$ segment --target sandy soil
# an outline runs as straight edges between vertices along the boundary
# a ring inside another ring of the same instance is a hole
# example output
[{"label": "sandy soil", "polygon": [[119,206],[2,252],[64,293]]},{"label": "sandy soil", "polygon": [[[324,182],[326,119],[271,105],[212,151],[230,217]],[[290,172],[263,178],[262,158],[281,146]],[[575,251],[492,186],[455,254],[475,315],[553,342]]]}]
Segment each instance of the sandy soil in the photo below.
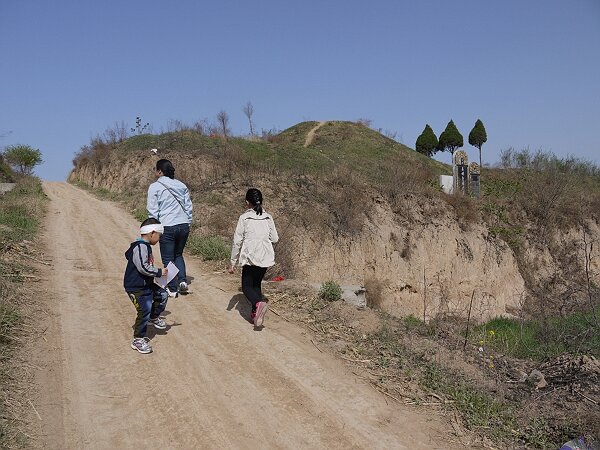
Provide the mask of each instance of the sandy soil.
[{"label": "sandy soil", "polygon": [[408,409],[391,402],[349,371],[341,362],[314,347],[304,330],[271,314],[267,316],[265,328],[257,332],[241,315],[248,307],[238,292],[219,283],[216,275],[203,274],[197,261],[187,257],[188,274],[192,276],[191,295],[170,300],[164,315],[170,328],[156,334],[150,326],[154,353],[144,356],[129,348],[135,312],[121,285],[125,261],[123,254],[136,235],[138,225],[130,215],[111,202],[100,201],[84,191],[64,183],[44,183],[44,190],[51,199],[44,236],[53,266],[46,272],[44,289],[51,314],[44,325],[44,339],[38,341],[33,361],[41,367],[35,379],[40,393],[34,401],[37,419],[35,447],[52,449],[161,448],[177,449],[206,448],[441,449],[457,448],[449,438],[450,425],[432,413]]}]

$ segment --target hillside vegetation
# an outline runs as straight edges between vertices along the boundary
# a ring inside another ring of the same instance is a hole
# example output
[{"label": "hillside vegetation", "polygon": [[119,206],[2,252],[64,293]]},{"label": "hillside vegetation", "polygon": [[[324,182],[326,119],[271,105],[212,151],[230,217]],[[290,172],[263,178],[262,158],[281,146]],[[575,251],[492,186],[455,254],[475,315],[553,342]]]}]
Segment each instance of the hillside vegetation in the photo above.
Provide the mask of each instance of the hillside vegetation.
[{"label": "hillside vegetation", "polygon": [[[146,134],[134,136],[119,142],[111,142],[97,138],[76,155],[71,180],[116,193],[136,193],[131,202],[140,219],[145,215],[145,190],[152,179],[152,166],[158,157],[170,158],[176,164],[178,178],[190,185],[201,219],[195,222],[197,234],[229,239],[244,189],[255,184],[265,192],[268,205],[297,232],[288,239],[288,244],[301,234],[320,234],[320,240],[332,239],[338,244],[366,246],[371,232],[380,235],[380,244],[398,255],[409,271],[414,271],[416,242],[425,238],[426,231],[437,235],[449,228],[457,235],[456,254],[473,263],[476,240],[492,243],[498,261],[513,258],[524,287],[517,302],[507,302],[507,312],[515,313],[515,308],[548,310],[547,305],[540,309],[539,302],[549,293],[539,291],[553,285],[569,294],[550,293],[564,305],[553,305],[552,313],[576,310],[589,296],[583,291],[595,289],[597,265],[592,249],[597,236],[600,205],[600,177],[595,166],[574,159],[563,160],[547,155],[508,151],[503,156],[504,169],[484,169],[481,199],[444,195],[437,186],[437,175],[451,172],[450,168],[359,124],[331,121],[326,123],[303,122],[271,137],[268,141],[208,136],[189,130],[154,135]],[[279,270],[289,276],[306,273],[294,254],[300,252],[283,241],[280,250],[282,258]],[[365,273],[365,249],[361,249],[360,261],[353,257],[353,277],[362,284],[368,281]],[[318,126],[318,130],[307,147],[307,135]],[[410,292],[421,288],[406,280]],[[432,261],[419,261],[426,272]],[[456,264],[450,252],[446,263]],[[327,259],[320,248],[314,252]],[[158,148],[157,157],[149,151]],[[446,245],[442,242],[427,245]]]},{"label": "hillside vegetation", "polygon": [[[268,274],[311,283],[365,284],[368,305],[385,316],[385,327],[366,341],[358,335],[359,349],[372,339],[385,349],[365,348],[364,352],[401,351],[385,363],[405,367],[414,360],[424,386],[455,402],[465,415],[491,431],[492,438],[506,443],[514,438],[533,446],[559,445],[574,431],[594,434],[598,416],[589,409],[600,397],[596,381],[600,376],[596,358],[590,363],[573,357],[593,358],[600,356],[600,246],[600,180],[598,168],[586,162],[539,153],[506,151],[500,168],[482,170],[482,198],[443,194],[437,184],[439,174],[451,174],[451,169],[358,123],[329,121],[300,123],[265,140],[209,136],[188,129],[159,135],[143,134],[119,141],[96,138],[76,155],[69,180],[106,198],[123,201],[140,221],[145,217],[146,188],[154,179],[153,166],[158,158],[169,158],[176,166],[176,176],[190,187],[194,204],[194,221],[188,249],[210,260],[227,260],[232,233],[248,186],[263,190],[266,208],[273,213],[282,239],[276,248],[277,264]],[[470,363],[467,368],[422,355],[402,356],[412,349],[394,339],[407,340],[406,329],[427,340],[434,339],[434,347]],[[567,382],[555,377],[538,398],[538,386],[511,378],[515,367],[556,371],[568,361]],[[576,405],[571,405],[579,423],[554,411],[564,407],[565,395],[575,382],[581,395]],[[511,424],[499,422],[492,412],[498,408],[510,416]],[[536,403],[535,414],[521,414],[522,402]],[[492,379],[506,383],[507,389],[494,390]],[[479,367],[482,376],[473,378],[472,365]],[[512,437],[510,429],[521,427]],[[398,379],[398,370],[390,378]]]},{"label": "hillside vegetation", "polygon": [[30,387],[26,384],[31,375],[30,370],[19,361],[14,360],[15,353],[30,337],[32,330],[27,326],[34,311],[38,310],[31,290],[27,284],[37,280],[32,260],[37,258],[38,251],[34,241],[46,209],[46,198],[42,191],[40,180],[36,178],[17,176],[7,167],[5,180],[17,181],[17,185],[12,191],[0,196],[0,382],[0,448],[13,448],[17,445],[25,448],[29,444],[26,426],[22,419],[24,412],[28,407],[24,403],[26,397],[24,393]]}]

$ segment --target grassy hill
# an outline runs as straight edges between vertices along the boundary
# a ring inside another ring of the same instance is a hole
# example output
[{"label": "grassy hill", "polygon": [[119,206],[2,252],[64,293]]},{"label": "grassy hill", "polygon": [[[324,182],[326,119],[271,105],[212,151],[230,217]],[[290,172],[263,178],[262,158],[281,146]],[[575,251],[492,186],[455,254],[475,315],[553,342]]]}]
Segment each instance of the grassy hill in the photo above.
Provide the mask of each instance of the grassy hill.
[{"label": "grassy hill", "polygon": [[97,140],[89,146],[84,147],[74,162],[79,163],[89,160],[98,160],[109,153],[112,148],[122,154],[154,148],[158,148],[163,152],[177,151],[197,155],[207,155],[222,156],[224,151],[239,152],[248,162],[269,166],[276,170],[319,175],[328,172],[340,166],[344,166],[356,173],[371,176],[385,170],[384,166],[397,165],[405,167],[415,166],[432,176],[438,174],[451,172],[449,167],[423,155],[363,125],[351,122],[337,121],[327,121],[315,134],[314,139],[308,147],[304,147],[307,135],[319,122],[303,122],[287,129],[267,141],[232,137],[227,139],[217,136],[207,136],[191,130],[164,133],[159,135],[146,134],[134,136],[119,143],[109,143]]},{"label": "grassy hill", "polygon": [[307,134],[320,124],[316,122],[302,122],[281,132],[273,141],[281,161],[287,161],[288,166],[300,165],[307,168],[330,170],[337,166],[344,165],[360,173],[372,175],[380,171],[383,166],[394,164],[405,166],[415,165],[433,174],[437,173],[448,172],[448,167],[417,152],[363,125],[352,122],[342,121],[327,121],[316,131],[312,142],[305,148]]}]

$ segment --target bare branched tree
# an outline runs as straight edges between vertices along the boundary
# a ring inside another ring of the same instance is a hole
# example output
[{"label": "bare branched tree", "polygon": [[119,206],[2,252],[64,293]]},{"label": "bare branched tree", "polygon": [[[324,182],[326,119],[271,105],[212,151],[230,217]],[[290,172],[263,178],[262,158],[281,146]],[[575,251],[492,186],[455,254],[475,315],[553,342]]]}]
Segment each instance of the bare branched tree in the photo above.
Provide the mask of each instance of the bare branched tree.
[{"label": "bare branched tree", "polygon": [[205,135],[208,133],[210,134],[209,130],[210,126],[208,122],[208,119],[205,118],[195,122],[192,128],[197,132],[200,134]]},{"label": "bare branched tree", "polygon": [[229,119],[229,117],[226,111],[222,110],[217,114],[217,120],[220,128],[220,132],[225,139],[227,139],[228,135],[229,135],[230,131],[228,127]]},{"label": "bare branched tree", "polygon": [[243,111],[244,113],[248,119],[249,123],[250,132],[251,136],[254,136],[254,125],[252,119],[252,117],[254,110],[252,103],[249,100],[245,106],[244,104]]},{"label": "bare branched tree", "polygon": [[356,121],[357,124],[362,125],[368,128],[370,128],[372,125],[372,119],[360,118]]},{"label": "bare branched tree", "polygon": [[127,127],[124,121],[119,122],[115,122],[114,126],[107,128],[104,132],[104,140],[107,144],[114,145],[123,141],[128,138],[128,134]]},{"label": "bare branched tree", "polygon": [[382,131],[379,132],[390,139],[395,140],[396,140],[398,133],[395,131],[394,131],[386,129]]}]

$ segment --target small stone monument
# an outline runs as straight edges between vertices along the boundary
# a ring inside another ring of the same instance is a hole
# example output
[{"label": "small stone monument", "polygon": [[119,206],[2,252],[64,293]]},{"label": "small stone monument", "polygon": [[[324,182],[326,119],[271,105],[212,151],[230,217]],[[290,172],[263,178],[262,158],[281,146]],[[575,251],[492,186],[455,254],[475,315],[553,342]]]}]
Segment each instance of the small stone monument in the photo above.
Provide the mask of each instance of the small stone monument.
[{"label": "small stone monument", "polygon": [[451,175],[440,175],[439,178],[439,183],[441,188],[444,193],[451,195],[453,192],[453,176]]},{"label": "small stone monument", "polygon": [[468,157],[465,151],[459,150],[454,153],[453,158],[453,192],[466,194],[468,192],[469,180],[469,174]]},{"label": "small stone monument", "polygon": [[470,183],[470,195],[479,199],[480,195],[480,165],[475,162],[469,163]]}]

